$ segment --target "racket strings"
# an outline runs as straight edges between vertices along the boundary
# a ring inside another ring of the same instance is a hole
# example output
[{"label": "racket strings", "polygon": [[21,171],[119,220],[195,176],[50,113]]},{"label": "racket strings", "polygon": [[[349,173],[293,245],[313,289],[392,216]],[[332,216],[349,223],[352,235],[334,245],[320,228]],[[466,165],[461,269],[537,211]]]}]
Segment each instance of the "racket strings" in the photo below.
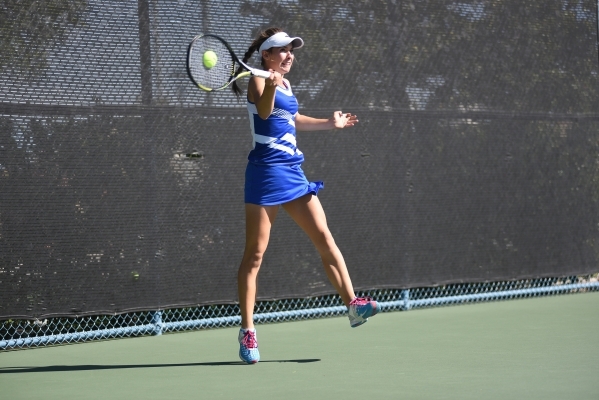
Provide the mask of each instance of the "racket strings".
[{"label": "racket strings", "polygon": [[[226,45],[216,38],[208,36],[204,36],[197,39],[191,44],[189,52],[189,71],[194,81],[200,85],[210,89],[217,89],[223,87],[228,83],[235,71],[235,64],[234,59]],[[217,58],[216,64],[210,68],[204,66],[204,55],[207,51],[211,51],[215,53]]]}]

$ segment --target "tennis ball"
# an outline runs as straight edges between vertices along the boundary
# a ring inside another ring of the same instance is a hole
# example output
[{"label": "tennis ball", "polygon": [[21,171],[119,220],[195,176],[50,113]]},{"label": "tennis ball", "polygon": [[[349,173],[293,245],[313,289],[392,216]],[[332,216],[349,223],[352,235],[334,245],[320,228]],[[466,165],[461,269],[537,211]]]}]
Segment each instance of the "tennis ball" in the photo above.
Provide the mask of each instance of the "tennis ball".
[{"label": "tennis ball", "polygon": [[218,58],[215,52],[210,50],[209,50],[204,53],[203,58],[203,63],[206,68],[209,69],[213,68],[216,64],[218,60]]}]

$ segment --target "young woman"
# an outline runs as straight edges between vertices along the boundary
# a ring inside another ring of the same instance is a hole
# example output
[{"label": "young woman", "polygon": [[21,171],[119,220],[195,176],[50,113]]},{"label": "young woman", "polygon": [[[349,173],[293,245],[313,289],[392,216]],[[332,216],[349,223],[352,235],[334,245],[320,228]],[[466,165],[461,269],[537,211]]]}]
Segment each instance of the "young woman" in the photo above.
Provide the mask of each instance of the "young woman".
[{"label": "young woman", "polygon": [[[256,280],[263,256],[268,244],[271,227],[281,206],[306,233],[314,244],[321,257],[326,274],[348,308],[351,327],[357,327],[380,310],[378,303],[369,298],[357,298],[342,255],[328,229],[325,214],[317,196],[318,191],[323,187],[323,182],[308,182],[301,168],[304,158],[296,143],[296,131],[309,131],[341,129],[355,125],[358,121],[355,115],[336,111],[330,119],[319,119],[306,116],[298,113],[298,105],[288,80],[283,77],[291,70],[294,59],[294,50],[303,46],[303,40],[298,37],[291,37],[277,28],[269,28],[260,34],[245,54],[243,61],[247,62],[255,51],[259,51],[262,67],[271,73],[269,79],[251,78],[248,85],[247,106],[255,148],[249,153],[245,182],[246,246],[238,273],[238,289],[242,323],[238,339],[240,346],[239,357],[248,364],[257,363],[260,359],[257,340],[253,322],[253,312],[256,296]],[[232,89],[239,95],[242,91],[234,84]]]}]

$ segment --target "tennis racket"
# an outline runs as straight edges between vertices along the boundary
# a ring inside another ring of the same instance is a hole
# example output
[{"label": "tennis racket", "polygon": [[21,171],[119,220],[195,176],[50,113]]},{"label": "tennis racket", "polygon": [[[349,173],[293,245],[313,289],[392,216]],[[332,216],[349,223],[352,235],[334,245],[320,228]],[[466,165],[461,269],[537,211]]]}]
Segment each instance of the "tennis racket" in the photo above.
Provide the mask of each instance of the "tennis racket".
[{"label": "tennis racket", "polygon": [[[216,91],[225,89],[236,80],[242,78],[250,76],[255,76],[263,78],[270,78],[270,72],[250,67],[246,64],[239,60],[228,43],[223,39],[217,36],[209,34],[202,34],[195,37],[190,44],[188,48],[187,61],[187,71],[190,78],[197,87],[206,91]],[[248,70],[235,76],[236,71],[242,66]]]}]

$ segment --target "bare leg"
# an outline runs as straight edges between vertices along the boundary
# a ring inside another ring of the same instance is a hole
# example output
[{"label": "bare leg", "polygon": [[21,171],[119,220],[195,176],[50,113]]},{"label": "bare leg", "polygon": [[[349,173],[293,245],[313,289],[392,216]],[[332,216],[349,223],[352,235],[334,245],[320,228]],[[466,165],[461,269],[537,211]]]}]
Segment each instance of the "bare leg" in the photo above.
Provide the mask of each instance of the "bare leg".
[{"label": "bare leg", "polygon": [[278,211],[278,206],[263,206],[251,204],[245,204],[246,222],[246,243],[243,258],[238,271],[238,289],[239,301],[243,329],[251,329],[254,327],[253,320],[253,313],[256,296],[256,284],[258,272],[265,252],[268,244],[271,226],[275,219]]},{"label": "bare leg", "polygon": [[324,268],[328,278],[340,295],[345,305],[349,307],[349,303],[355,296],[352,283],[343,257],[333,238],[331,233],[328,228],[325,214],[319,199],[315,196],[309,194],[283,205],[283,207],[297,224],[304,230],[316,247],[321,257]]}]

